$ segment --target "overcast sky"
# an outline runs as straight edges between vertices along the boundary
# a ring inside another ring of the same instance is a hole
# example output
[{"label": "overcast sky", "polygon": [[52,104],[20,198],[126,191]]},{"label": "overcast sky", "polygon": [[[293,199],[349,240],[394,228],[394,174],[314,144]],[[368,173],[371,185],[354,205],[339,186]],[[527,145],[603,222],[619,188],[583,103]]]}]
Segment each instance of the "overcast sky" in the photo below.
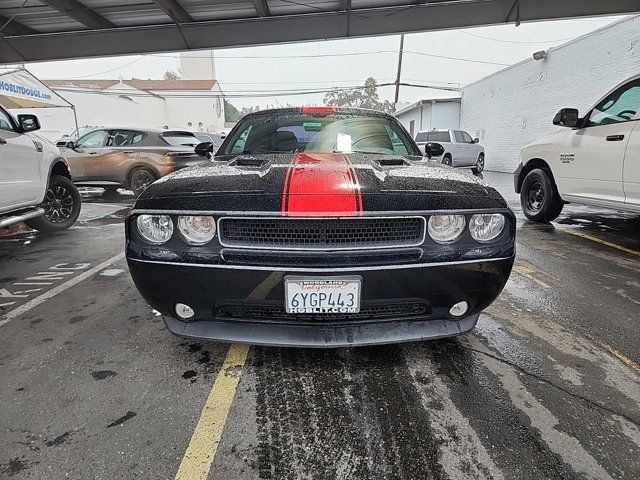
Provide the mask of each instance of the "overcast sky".
[{"label": "overcast sky", "polygon": [[[230,96],[243,94],[243,98],[228,98],[236,106],[322,103],[324,94],[297,96],[290,95],[266,98],[254,96],[259,91],[314,89],[360,85],[371,75],[380,83],[393,82],[396,74],[399,36],[378,37],[216,50],[217,77],[224,92]],[[405,51],[401,81],[423,85],[465,85],[531,56],[533,52],[556,46],[623,18],[619,16],[521,24],[518,28],[511,25],[411,34],[405,37]],[[143,55],[28,64],[29,70],[41,79],[82,78],[106,79],[125,78],[160,79],[167,70],[179,70],[178,53]],[[451,92],[401,86],[400,102],[413,102],[423,98],[452,96]],[[381,99],[393,100],[394,87],[380,88]],[[453,60],[429,55],[465,58],[473,61]]]}]

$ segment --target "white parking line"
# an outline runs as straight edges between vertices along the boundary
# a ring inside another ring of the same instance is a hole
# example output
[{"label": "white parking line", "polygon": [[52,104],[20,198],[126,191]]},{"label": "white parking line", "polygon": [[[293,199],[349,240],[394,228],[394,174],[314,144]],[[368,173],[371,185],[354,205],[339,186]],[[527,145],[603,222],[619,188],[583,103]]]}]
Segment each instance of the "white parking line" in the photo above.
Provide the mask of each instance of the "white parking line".
[{"label": "white parking line", "polygon": [[57,286],[22,305],[8,312],[1,317],[0,324],[0,328],[13,319],[35,307],[58,294],[63,292],[68,289],[93,275],[99,271],[124,258],[124,252],[118,254],[102,263]]}]

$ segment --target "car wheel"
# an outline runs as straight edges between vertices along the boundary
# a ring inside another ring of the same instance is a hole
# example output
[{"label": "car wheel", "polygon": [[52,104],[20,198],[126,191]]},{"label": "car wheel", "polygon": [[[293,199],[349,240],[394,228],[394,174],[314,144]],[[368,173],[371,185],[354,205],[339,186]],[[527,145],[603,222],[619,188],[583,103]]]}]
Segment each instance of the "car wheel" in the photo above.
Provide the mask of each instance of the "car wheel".
[{"label": "car wheel", "polygon": [[481,173],[484,169],[485,163],[485,158],[483,153],[480,153],[477,160],[476,165],[476,166],[472,168],[472,173],[477,174]]},{"label": "car wheel", "polygon": [[447,154],[443,157],[442,162],[442,164],[450,166],[452,165],[452,157],[448,154]]},{"label": "car wheel", "polygon": [[540,222],[548,222],[558,217],[562,210],[564,205],[548,173],[540,169],[534,169],[526,175],[521,188],[521,203],[524,214],[528,219]]},{"label": "car wheel", "polygon": [[44,209],[44,215],[28,220],[25,223],[30,227],[37,230],[45,232],[52,232],[61,231],[70,228],[76,221],[80,213],[81,207],[81,198],[78,190],[71,180],[65,177],[57,175],[53,175],[50,180],[45,198],[40,207]]},{"label": "car wheel", "polygon": [[147,168],[142,167],[140,168],[135,168],[131,173],[129,177],[129,184],[131,189],[134,193],[136,197],[140,195],[147,187],[157,180],[157,177],[154,172]]}]

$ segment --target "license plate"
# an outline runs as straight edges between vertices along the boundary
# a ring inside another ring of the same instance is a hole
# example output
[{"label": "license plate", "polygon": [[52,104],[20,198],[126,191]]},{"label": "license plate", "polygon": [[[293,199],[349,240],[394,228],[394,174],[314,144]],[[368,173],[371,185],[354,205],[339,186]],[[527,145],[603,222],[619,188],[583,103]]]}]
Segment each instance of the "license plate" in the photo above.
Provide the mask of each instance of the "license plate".
[{"label": "license plate", "polygon": [[360,295],[362,278],[358,276],[328,277],[306,277],[286,276],[285,281],[285,305],[287,313],[312,314],[325,314],[358,313],[360,309]]}]

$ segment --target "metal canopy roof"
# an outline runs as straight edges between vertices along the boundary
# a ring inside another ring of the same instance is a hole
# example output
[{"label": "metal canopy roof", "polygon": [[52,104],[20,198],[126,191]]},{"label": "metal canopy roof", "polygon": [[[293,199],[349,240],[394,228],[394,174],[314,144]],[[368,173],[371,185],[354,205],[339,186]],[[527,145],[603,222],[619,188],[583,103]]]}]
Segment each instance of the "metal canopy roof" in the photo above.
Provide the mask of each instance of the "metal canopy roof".
[{"label": "metal canopy roof", "polygon": [[640,12],[640,0],[284,0],[25,0],[1,0],[0,5],[0,63],[5,63],[198,49],[203,49],[366,36],[574,17]]}]

